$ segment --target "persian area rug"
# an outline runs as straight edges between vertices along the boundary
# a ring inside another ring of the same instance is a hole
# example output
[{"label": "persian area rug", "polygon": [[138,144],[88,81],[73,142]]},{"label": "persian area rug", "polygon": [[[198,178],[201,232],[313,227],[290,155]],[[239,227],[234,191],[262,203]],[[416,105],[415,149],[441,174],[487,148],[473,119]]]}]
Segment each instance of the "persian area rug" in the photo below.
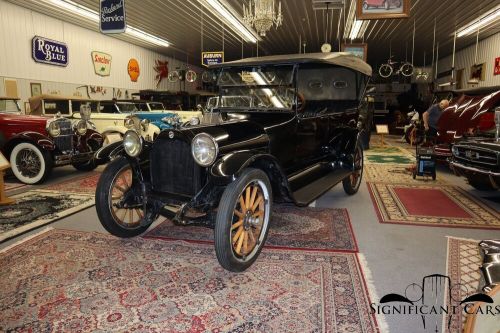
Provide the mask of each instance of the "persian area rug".
[{"label": "persian area rug", "polygon": [[374,155],[370,155],[366,154],[365,156],[365,160],[366,164],[374,163],[381,164],[408,164],[415,163],[415,159],[411,156],[407,155],[399,155],[389,154],[377,155],[379,154]]},{"label": "persian area rug", "polygon": [[[274,205],[273,213],[268,237],[266,241],[266,246],[293,249],[303,249],[326,250],[357,252],[358,250],[347,209],[334,209],[305,207],[301,208],[287,205]],[[174,225],[170,220],[166,220],[148,233],[145,237],[182,240],[190,241],[213,242],[213,230],[204,227],[190,226],[186,227]]]},{"label": "persian area rug", "polygon": [[374,206],[380,222],[385,223],[431,226],[448,227],[456,227],[486,229],[500,229],[500,213],[459,187],[447,185],[426,185],[404,184],[372,183],[368,182],[368,186]]},{"label": "persian area rug", "polygon": [[[480,280],[482,275],[479,268],[482,263],[482,257],[480,253],[479,241],[452,237],[448,237],[447,252],[447,274],[450,278],[450,286],[461,286],[451,290],[451,299],[460,301],[477,292],[481,292]],[[466,319],[463,311],[459,311],[452,318],[450,329],[446,328],[446,332],[462,332]]]},{"label": "persian area rug", "polygon": [[32,190],[11,197],[17,201],[13,205],[0,206],[0,242],[19,234],[52,222],[92,206],[94,205],[95,201],[93,196],[87,195],[62,193],[40,190]]},{"label": "persian area rug", "polygon": [[375,182],[383,182],[395,184],[399,183],[406,184],[447,184],[447,182],[439,177],[435,181],[430,177],[418,177],[415,179],[413,179],[411,170],[409,170],[413,165],[403,165],[381,164],[365,164],[364,169],[364,176],[366,181]]},{"label": "persian area rug", "polygon": [[256,263],[244,273],[231,273],[221,268],[216,260],[213,245],[139,238],[125,240],[102,234],[60,230],[51,230],[30,239],[0,254],[2,288],[0,288],[1,331],[72,332],[336,332],[378,332],[376,320],[370,313],[370,303],[363,275],[356,254],[312,251],[295,252],[278,249],[264,249]]},{"label": "persian area rug", "polygon": [[90,172],[85,175],[77,177],[58,183],[49,185],[43,188],[46,190],[56,191],[60,192],[69,193],[79,193],[86,194],[95,195],[96,187],[100,177],[101,172]]}]

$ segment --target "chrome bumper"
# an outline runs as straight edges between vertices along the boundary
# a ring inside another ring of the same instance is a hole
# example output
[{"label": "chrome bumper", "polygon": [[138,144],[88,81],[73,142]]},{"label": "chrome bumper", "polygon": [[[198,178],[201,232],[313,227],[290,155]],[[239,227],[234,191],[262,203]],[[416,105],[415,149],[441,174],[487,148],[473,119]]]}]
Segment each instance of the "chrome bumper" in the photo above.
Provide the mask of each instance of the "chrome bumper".
[{"label": "chrome bumper", "polygon": [[73,163],[77,163],[89,161],[93,156],[95,152],[88,152],[86,153],[71,154],[61,155],[55,156],[54,161],[54,165],[57,166],[65,165]]},{"label": "chrome bumper", "polygon": [[500,183],[499,183],[495,180],[495,176],[496,177],[500,178],[500,172],[494,172],[487,170],[481,169],[474,167],[468,166],[454,161],[450,161],[449,163],[450,167],[454,172],[457,175],[461,175],[466,176],[466,172],[478,173],[480,174],[488,177],[491,184],[494,188],[499,189],[500,187]]}]

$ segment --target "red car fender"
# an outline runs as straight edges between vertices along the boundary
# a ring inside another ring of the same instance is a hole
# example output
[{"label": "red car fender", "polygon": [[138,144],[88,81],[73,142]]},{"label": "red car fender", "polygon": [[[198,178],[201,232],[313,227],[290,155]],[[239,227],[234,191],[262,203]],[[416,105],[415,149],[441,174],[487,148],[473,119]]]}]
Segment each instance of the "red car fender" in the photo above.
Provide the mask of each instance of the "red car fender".
[{"label": "red car fender", "polygon": [[52,151],[55,149],[55,145],[52,139],[47,136],[41,134],[37,132],[27,131],[18,134],[10,138],[10,140],[5,144],[6,150],[10,155],[10,152],[18,142],[28,142],[33,143],[39,146],[45,150]]}]

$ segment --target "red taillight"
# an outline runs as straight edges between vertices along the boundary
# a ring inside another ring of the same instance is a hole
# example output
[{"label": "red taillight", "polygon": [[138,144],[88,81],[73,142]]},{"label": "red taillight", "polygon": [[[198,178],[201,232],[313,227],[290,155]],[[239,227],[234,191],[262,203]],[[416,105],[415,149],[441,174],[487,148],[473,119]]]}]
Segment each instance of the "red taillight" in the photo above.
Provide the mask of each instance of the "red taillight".
[{"label": "red taillight", "polygon": [[487,131],[495,128],[494,116],[494,112],[484,112],[480,117],[479,122],[477,127],[479,131]]}]

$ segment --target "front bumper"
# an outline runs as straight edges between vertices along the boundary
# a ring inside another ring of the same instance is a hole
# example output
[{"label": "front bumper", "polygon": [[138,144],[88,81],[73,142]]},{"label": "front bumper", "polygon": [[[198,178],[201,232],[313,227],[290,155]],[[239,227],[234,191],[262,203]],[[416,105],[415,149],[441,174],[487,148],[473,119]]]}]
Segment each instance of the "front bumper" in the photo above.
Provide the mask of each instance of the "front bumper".
[{"label": "front bumper", "polygon": [[495,172],[490,170],[478,168],[473,166],[466,165],[455,161],[450,161],[449,163],[450,167],[454,172],[456,174],[467,178],[473,175],[475,176],[480,175],[487,179],[494,188],[499,189],[500,187],[500,172]]},{"label": "front bumper", "polygon": [[63,155],[60,155],[54,156],[54,164],[55,166],[59,166],[76,163],[83,163],[88,161],[92,159],[94,154],[94,152],[90,151],[92,152],[80,153],[71,153]]}]

